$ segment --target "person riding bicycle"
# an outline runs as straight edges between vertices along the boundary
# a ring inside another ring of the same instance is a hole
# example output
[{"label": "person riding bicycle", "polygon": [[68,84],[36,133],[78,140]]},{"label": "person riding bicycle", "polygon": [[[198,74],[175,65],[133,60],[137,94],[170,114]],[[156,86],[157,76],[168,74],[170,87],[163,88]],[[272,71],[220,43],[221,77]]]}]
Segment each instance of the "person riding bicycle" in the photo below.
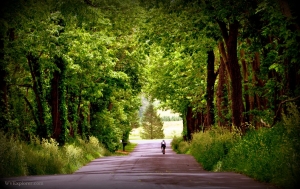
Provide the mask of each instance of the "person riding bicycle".
[{"label": "person riding bicycle", "polygon": [[161,143],[161,148],[162,150],[166,148],[166,143],[164,139]]}]

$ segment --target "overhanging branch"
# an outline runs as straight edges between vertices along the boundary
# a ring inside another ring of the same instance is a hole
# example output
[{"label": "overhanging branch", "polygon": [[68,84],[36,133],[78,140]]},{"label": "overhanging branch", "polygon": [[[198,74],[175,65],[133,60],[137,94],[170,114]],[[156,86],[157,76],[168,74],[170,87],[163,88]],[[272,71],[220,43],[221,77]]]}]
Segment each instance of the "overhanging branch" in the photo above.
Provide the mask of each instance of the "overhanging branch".
[{"label": "overhanging branch", "polygon": [[34,113],[34,108],[33,107],[29,101],[24,95],[23,97],[25,101],[29,107],[31,111],[34,121],[37,126],[38,127],[39,127],[39,123],[37,119],[36,118],[36,117]]},{"label": "overhanging branch", "polygon": [[221,21],[217,19],[216,20],[219,26],[223,37],[226,44],[227,46],[229,35],[228,34],[228,30],[226,26],[225,22]]}]

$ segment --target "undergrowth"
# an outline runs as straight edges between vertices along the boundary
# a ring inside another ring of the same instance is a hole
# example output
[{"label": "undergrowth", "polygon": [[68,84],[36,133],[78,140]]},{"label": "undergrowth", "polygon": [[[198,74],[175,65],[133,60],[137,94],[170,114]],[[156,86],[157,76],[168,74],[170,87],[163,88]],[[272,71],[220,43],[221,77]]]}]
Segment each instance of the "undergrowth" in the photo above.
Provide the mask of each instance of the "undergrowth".
[{"label": "undergrowth", "polygon": [[[191,142],[189,143],[183,141],[182,137],[174,137],[172,144],[172,148],[178,153],[183,153],[190,152],[203,167],[205,169],[211,171],[233,171],[247,175],[259,181],[272,183],[281,188],[300,188],[300,160],[300,113],[295,105],[291,104],[287,109],[287,113],[283,115],[283,121],[271,128],[263,128],[256,130],[252,127],[243,137],[237,129],[232,132],[218,127],[215,127],[208,131],[194,134]],[[185,142],[188,146],[184,144]]]},{"label": "undergrowth", "polygon": [[233,146],[240,138],[240,134],[235,132],[231,132],[227,130],[220,127],[215,127],[210,130],[206,132],[200,132],[193,135],[193,139],[191,142],[190,152],[195,158],[198,162],[200,162],[204,169],[209,170],[213,170],[218,167],[218,162],[220,161],[227,155],[229,151]]},{"label": "undergrowth", "polygon": [[77,138],[71,142],[60,147],[55,140],[51,139],[48,140],[44,139],[40,140],[37,138],[32,138],[29,144],[7,136],[2,132],[0,132],[0,158],[1,162],[0,167],[0,177],[22,176],[29,175],[61,174],[65,174],[72,173],[92,160],[102,156],[109,155],[108,151],[99,143],[98,139],[94,137],[90,137],[88,141]]},{"label": "undergrowth", "polygon": [[171,143],[171,146],[174,151],[181,154],[189,154],[190,144],[189,142],[183,140],[183,138],[178,136],[174,136],[174,137]]}]

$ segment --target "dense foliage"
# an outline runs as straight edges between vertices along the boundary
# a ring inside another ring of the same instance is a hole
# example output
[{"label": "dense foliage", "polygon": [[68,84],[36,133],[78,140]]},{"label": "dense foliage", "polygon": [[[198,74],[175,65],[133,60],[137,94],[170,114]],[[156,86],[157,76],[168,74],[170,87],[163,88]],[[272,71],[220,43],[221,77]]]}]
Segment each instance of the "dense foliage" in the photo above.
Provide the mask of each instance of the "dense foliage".
[{"label": "dense foliage", "polygon": [[37,138],[32,138],[29,145],[23,141],[20,141],[6,135],[2,132],[0,132],[0,157],[2,162],[0,165],[0,177],[34,175],[59,174],[70,174],[77,170],[82,166],[85,165],[92,160],[109,154],[110,152],[106,150],[102,144],[95,137],[91,137],[89,141],[85,141],[79,138],[77,138],[64,145],[64,147],[59,147],[57,142],[53,139],[49,140],[44,139],[41,141]]},{"label": "dense foliage", "polygon": [[[173,141],[177,150],[193,154],[208,169],[222,168],[242,172],[266,181],[285,183],[295,186],[292,182],[279,180],[278,175],[283,174],[291,178],[299,175],[298,170],[289,163],[299,159],[299,126],[298,122],[300,102],[300,17],[296,4],[293,0],[165,0],[122,0],[12,0],[0,2],[0,129],[6,136],[29,143],[36,136],[42,145],[50,141],[63,148],[67,144],[78,138],[83,141],[97,140],[111,151],[117,150],[121,139],[127,141],[132,127],[138,127],[141,101],[140,96],[141,92],[152,98],[160,101],[164,107],[180,113],[184,124],[183,137]],[[269,175],[260,174],[252,170],[272,170],[268,161],[283,168]],[[243,156],[243,149],[251,150],[261,147],[254,156]],[[280,160],[285,154],[288,158],[278,164],[276,154]],[[294,105],[292,112],[287,106],[291,101]],[[239,162],[235,168],[232,162]],[[288,169],[293,170],[292,176]],[[247,167],[251,164],[256,167]]]},{"label": "dense foliage", "polygon": [[234,0],[226,1],[185,1],[177,0],[160,3],[154,3],[157,1],[148,1],[145,5],[148,9],[150,29],[145,30],[142,36],[146,50],[148,71],[148,81],[145,89],[153,98],[157,98],[169,108],[181,113],[185,124],[184,137],[190,141],[193,132],[206,129],[215,124],[224,127],[236,126],[244,134],[247,130],[249,125],[253,125],[255,128],[270,127],[282,119],[281,114],[285,109],[286,102],[293,101],[300,106],[299,73],[300,48],[298,43],[300,35],[297,13],[293,6],[293,1],[268,1],[264,0],[256,1],[238,1]]},{"label": "dense foliage", "polygon": [[300,173],[299,156],[299,127],[300,123],[299,116],[299,112],[294,104],[290,104],[287,115],[284,115],[284,122],[276,125],[270,129],[268,128],[261,128],[258,130],[251,128],[243,137],[239,131],[231,132],[229,130],[219,127],[215,127],[206,132],[195,133],[192,140],[188,143],[180,137],[173,138],[172,147],[177,153],[189,153],[193,155],[197,161],[201,164],[204,169],[211,171],[232,171],[242,173],[260,181],[273,183],[281,188],[299,188],[299,177]]},{"label": "dense foliage", "polygon": [[[53,138],[61,145],[77,136],[87,140],[90,136],[94,136],[110,150],[114,152],[118,147],[120,139],[127,140],[132,126],[137,121],[137,112],[140,102],[138,95],[141,89],[142,81],[142,64],[138,46],[136,42],[138,30],[138,21],[135,16],[140,9],[132,9],[133,1],[120,3],[106,2],[110,9],[85,1],[78,0],[72,1],[57,1],[53,0],[41,1],[28,1],[16,0],[2,3],[1,12],[1,56],[1,107],[1,128],[4,132],[27,141],[34,136],[41,138]],[[129,18],[125,24],[123,13]]]}]

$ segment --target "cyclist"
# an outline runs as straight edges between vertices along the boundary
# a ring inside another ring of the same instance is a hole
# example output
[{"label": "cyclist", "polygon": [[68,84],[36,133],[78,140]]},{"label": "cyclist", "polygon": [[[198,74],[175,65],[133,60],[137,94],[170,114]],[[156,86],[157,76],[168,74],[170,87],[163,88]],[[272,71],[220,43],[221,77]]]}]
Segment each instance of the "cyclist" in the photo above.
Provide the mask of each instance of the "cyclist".
[{"label": "cyclist", "polygon": [[163,154],[166,147],[166,143],[164,139],[161,143],[161,147]]}]

